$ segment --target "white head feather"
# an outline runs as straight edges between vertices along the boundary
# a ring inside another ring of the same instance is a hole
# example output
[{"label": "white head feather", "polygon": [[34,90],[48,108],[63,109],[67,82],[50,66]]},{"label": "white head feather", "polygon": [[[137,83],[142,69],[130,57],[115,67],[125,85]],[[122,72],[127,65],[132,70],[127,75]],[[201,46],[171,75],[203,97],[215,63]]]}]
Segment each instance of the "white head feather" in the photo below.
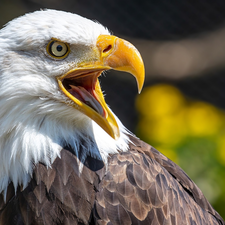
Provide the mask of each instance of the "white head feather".
[{"label": "white head feather", "polygon": [[[91,155],[96,158],[102,159],[107,164],[107,158],[109,153],[116,153],[118,149],[126,151],[128,147],[128,139],[126,130],[117,118],[122,136],[116,141],[113,139],[92,120],[64,102],[71,102],[60,90],[57,83],[56,76],[63,74],[83,60],[87,52],[95,46],[97,38],[101,34],[109,34],[108,30],[99,24],[74,14],[52,10],[47,10],[27,14],[8,23],[0,32],[0,150],[0,192],[6,192],[9,181],[12,181],[16,190],[18,185],[22,185],[25,189],[31,177],[34,165],[38,162],[43,162],[46,166],[50,166],[57,156],[60,156],[60,151],[64,145],[70,145],[83,163],[87,155]],[[46,46],[52,37],[71,44],[71,51],[69,56],[64,60],[54,60],[47,55],[46,50]],[[86,144],[83,149],[83,152],[79,152],[79,143],[81,139],[86,139]]]}]

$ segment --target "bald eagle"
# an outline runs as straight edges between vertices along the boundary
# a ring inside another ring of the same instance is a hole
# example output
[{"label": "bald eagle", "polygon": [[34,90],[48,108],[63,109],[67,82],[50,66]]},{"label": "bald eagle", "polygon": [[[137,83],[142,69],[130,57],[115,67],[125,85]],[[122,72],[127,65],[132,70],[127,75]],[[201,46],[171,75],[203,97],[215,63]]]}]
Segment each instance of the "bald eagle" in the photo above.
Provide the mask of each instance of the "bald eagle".
[{"label": "bald eagle", "polygon": [[139,53],[133,45],[126,41],[111,35],[107,29],[98,23],[71,13],[53,10],[44,10],[24,15],[8,23],[0,32],[0,194],[0,225],[16,225],[29,224],[36,225],[81,224],[117,225],[142,224],[154,225],[197,224],[225,224],[219,214],[213,209],[200,190],[181,168],[148,144],[144,143],[128,131],[106,104],[99,82],[98,77],[105,71],[111,69],[129,72],[136,78],[139,92],[142,88],[144,80],[144,67],[142,59]]}]

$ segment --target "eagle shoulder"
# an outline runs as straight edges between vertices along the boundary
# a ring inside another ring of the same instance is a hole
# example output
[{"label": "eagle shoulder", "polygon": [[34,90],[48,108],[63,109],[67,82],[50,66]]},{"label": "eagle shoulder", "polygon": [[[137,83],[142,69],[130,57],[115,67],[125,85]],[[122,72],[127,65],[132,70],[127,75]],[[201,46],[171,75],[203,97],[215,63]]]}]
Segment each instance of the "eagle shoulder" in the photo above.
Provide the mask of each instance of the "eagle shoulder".
[{"label": "eagle shoulder", "polygon": [[95,216],[99,224],[145,224],[169,224],[173,225],[178,224],[203,224],[225,224],[217,212],[213,209],[200,190],[181,168],[174,163],[151,146],[134,137],[131,137],[130,151],[113,155],[109,160],[108,169],[105,176],[100,184],[100,190],[97,194],[95,204],[96,211]]},{"label": "eagle shoulder", "polygon": [[61,158],[56,158],[50,169],[41,163],[37,164],[33,171],[33,177],[29,184],[23,191],[21,187],[17,187],[16,194],[12,183],[9,185],[5,203],[2,193],[0,196],[0,224],[20,225],[27,224],[37,225],[44,224],[48,225],[65,224],[78,224],[82,225],[91,224],[122,224],[126,225],[133,224],[156,224],[160,225],[165,224],[171,225],[180,224],[217,225],[219,224],[224,225],[223,219],[219,215],[212,207],[206,199],[200,190],[181,168],[167,158],[151,146],[134,137],[130,137],[132,142],[129,147],[129,151],[114,154],[109,157],[107,166],[101,161],[88,156],[85,161],[81,173],[80,168],[80,162],[70,148],[65,148],[61,150]]},{"label": "eagle shoulder", "polygon": [[[81,174],[79,168],[79,161],[75,155],[68,149],[61,149],[61,158],[57,158],[52,165],[51,168],[47,168],[44,164],[40,163],[35,166],[33,173],[33,177],[27,187],[23,190],[20,188],[17,189],[16,194],[12,183],[8,186],[6,202],[4,202],[2,193],[0,196],[0,224],[17,225],[39,225],[46,224],[44,225],[73,224],[91,224],[93,207],[95,198],[95,194],[102,175],[100,171],[104,171],[103,163],[98,160],[90,158],[87,158]],[[92,167],[89,167],[90,163]]]}]

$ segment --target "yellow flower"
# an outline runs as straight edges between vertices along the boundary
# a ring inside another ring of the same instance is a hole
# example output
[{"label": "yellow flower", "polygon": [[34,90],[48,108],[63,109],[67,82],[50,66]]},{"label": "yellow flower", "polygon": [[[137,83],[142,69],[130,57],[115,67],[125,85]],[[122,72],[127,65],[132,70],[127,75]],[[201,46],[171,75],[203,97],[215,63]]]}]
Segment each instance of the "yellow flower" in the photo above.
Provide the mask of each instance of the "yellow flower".
[{"label": "yellow flower", "polygon": [[186,135],[186,131],[184,115],[185,100],[180,91],[176,88],[172,86],[165,84],[153,85],[155,86],[145,88],[142,95],[137,99],[136,105],[138,109],[141,113],[141,117],[140,121],[138,125],[138,129],[144,137],[149,139],[157,143],[163,143],[170,146],[173,146],[180,143],[185,135]]},{"label": "yellow flower", "polygon": [[[155,145],[167,156],[173,160],[177,160],[176,153],[171,150],[182,144],[182,141],[191,136],[194,137],[199,137],[212,136],[215,138],[221,131],[225,124],[224,113],[212,105],[202,102],[194,102],[188,103],[178,89],[172,86],[165,84],[158,84],[144,89],[143,94],[138,97],[136,102],[136,106],[141,115],[138,125],[139,135],[146,140],[146,141]],[[221,162],[225,164],[225,137],[220,141],[218,153]]]},{"label": "yellow flower", "polygon": [[176,145],[180,143],[186,135],[186,129],[185,124],[184,111],[183,110],[179,112],[179,113],[165,117],[161,118],[162,119],[149,120],[146,118],[142,118],[138,124],[138,129],[144,137],[149,139],[154,142],[159,144],[161,143],[165,145],[167,145],[171,147]]},{"label": "yellow flower", "polygon": [[224,135],[220,137],[218,141],[217,157],[219,161],[220,163],[221,161],[221,164],[225,165],[225,135]]},{"label": "yellow flower", "polygon": [[187,116],[187,123],[189,131],[192,136],[205,136],[212,135],[216,134],[219,130],[221,126],[221,122],[223,119],[222,114],[218,109],[211,105],[203,102],[193,102],[187,109],[187,113],[186,118]]},{"label": "yellow flower", "polygon": [[140,96],[139,95],[136,101],[136,107],[139,112],[144,116],[146,116],[152,118],[160,118],[169,114],[172,114],[177,112],[178,111],[184,106],[185,102],[184,98],[181,93],[178,89],[172,86],[165,84],[160,84],[145,88]]}]

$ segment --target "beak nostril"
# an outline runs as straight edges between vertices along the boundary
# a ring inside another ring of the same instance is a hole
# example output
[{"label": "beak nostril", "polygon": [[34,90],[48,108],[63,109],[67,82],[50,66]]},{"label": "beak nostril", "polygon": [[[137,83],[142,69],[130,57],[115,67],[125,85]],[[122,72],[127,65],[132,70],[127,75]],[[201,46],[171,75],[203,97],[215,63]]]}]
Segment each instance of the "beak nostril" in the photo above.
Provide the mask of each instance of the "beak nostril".
[{"label": "beak nostril", "polygon": [[111,51],[112,45],[108,45],[103,51],[103,53],[105,53],[109,51],[110,49]]}]

